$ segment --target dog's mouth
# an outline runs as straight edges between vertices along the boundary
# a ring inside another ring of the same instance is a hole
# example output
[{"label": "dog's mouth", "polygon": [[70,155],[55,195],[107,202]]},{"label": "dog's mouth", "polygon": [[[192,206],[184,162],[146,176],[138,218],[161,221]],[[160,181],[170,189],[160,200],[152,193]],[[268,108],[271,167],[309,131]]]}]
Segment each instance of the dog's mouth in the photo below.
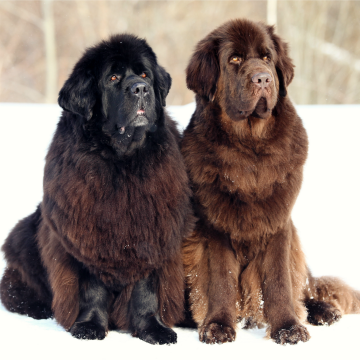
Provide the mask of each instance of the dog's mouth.
[{"label": "dog's mouth", "polygon": [[251,116],[264,119],[268,118],[271,111],[271,110],[268,106],[268,101],[265,97],[261,97],[256,104],[254,108],[247,110],[238,110],[238,115],[240,120],[242,120],[246,119],[250,116]]},{"label": "dog's mouth", "polygon": [[257,103],[256,106],[251,115],[258,118],[263,118],[267,117],[271,109],[268,108],[268,102],[266,98],[265,97],[261,97]]},{"label": "dog's mouth", "polygon": [[130,124],[130,125],[135,127],[144,126],[149,124],[149,121],[146,115],[146,112],[144,108],[141,108],[137,110],[136,117],[134,118]]},{"label": "dog's mouth", "polygon": [[[135,118],[130,122],[128,126],[138,127],[143,126],[145,126],[149,124],[149,121],[146,115],[145,109],[140,108],[137,112]],[[124,126],[118,128],[119,134],[122,135],[126,132],[126,127]]]}]

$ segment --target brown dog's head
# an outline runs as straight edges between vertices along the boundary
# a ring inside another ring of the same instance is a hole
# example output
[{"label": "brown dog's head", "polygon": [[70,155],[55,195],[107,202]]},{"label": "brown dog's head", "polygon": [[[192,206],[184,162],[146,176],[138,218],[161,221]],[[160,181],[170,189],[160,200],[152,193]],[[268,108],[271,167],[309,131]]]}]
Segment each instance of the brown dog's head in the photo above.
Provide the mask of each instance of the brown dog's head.
[{"label": "brown dog's head", "polygon": [[260,118],[266,119],[270,117],[271,111],[276,105],[279,95],[283,97],[287,95],[287,87],[294,77],[294,66],[288,56],[287,45],[274,32],[274,27],[260,23],[256,23],[246,20],[235,20],[226,23],[215,30],[198,43],[186,71],[187,75],[187,86],[197,94],[211,101],[216,100],[233,121],[245,119],[251,115]]}]

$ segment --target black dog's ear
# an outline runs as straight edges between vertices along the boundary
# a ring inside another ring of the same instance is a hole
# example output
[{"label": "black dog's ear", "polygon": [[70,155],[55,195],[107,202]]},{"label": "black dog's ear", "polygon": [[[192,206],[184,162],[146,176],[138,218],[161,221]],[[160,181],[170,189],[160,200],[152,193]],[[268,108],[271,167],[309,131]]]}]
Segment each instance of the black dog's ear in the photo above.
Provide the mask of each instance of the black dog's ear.
[{"label": "black dog's ear", "polygon": [[291,82],[294,76],[294,65],[292,61],[288,55],[288,44],[283,41],[278,35],[274,34],[274,26],[268,26],[269,32],[274,44],[277,55],[276,69],[279,80],[280,86],[279,92],[280,96],[285,97],[287,94],[287,88]]},{"label": "black dog's ear", "polygon": [[166,105],[166,98],[168,94],[172,84],[172,80],[170,76],[162,66],[158,65],[157,66],[156,81],[156,85],[158,89],[161,102],[162,106],[165,107]]},{"label": "black dog's ear", "polygon": [[95,105],[96,99],[96,86],[94,77],[91,70],[84,64],[77,63],[72,73],[59,92],[58,103],[63,109],[82,116],[89,120],[91,119],[93,106]]},{"label": "black dog's ear", "polygon": [[219,71],[218,49],[219,39],[212,34],[211,34],[197,44],[195,51],[186,69],[186,77],[187,87],[192,90],[197,94],[204,97],[212,98],[215,93],[220,70]]}]

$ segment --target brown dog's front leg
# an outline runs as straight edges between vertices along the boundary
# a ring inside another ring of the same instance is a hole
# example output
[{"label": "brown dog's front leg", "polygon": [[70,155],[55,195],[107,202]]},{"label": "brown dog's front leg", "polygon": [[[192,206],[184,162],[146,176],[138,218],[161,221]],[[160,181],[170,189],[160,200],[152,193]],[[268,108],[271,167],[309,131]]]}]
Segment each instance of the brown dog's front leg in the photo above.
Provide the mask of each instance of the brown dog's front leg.
[{"label": "brown dog's front leg", "polygon": [[295,312],[292,294],[293,293],[290,270],[290,243],[292,240],[292,232],[290,227],[280,231],[270,239],[264,255],[262,273],[263,277],[262,288],[264,299],[264,314],[269,325],[270,337],[280,344],[295,344],[301,341],[305,342],[309,340],[310,336],[306,328],[300,322]]},{"label": "brown dog's front leg", "polygon": [[[231,342],[235,340],[236,334],[235,330],[236,318],[236,299],[238,288],[238,279],[240,266],[236,259],[233,251],[227,239],[210,240],[204,254],[204,259],[208,267],[207,271],[208,279],[208,310],[203,323],[199,330],[199,335],[200,341],[210,344],[218,343]],[[199,272],[198,276],[203,275]]]}]

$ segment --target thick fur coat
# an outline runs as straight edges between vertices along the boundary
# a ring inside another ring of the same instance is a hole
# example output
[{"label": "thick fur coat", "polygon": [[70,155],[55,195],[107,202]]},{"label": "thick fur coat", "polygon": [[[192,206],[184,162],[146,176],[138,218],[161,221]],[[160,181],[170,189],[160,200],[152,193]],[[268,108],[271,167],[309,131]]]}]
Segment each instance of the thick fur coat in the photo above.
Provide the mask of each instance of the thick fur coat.
[{"label": "thick fur coat", "polygon": [[317,325],[332,324],[344,314],[360,312],[360,295],[336,278],[313,278],[307,267],[296,230],[291,219],[291,212],[300,189],[308,146],[307,136],[301,120],[287,95],[287,88],[294,76],[294,67],[288,55],[287,45],[275,34],[273,27],[245,20],[236,20],[223,24],[199,42],[187,68],[187,86],[196,93],[196,109],[184,134],[181,147],[193,189],[196,214],[199,218],[194,233],[184,241],[183,254],[188,296],[192,315],[199,328],[200,340],[207,343],[234,341],[236,324],[240,320],[247,327],[267,325],[267,334],[279,344],[293,344],[310,338],[305,322]]},{"label": "thick fur coat", "polygon": [[90,339],[104,337],[109,328],[127,329],[149,343],[176,343],[176,334],[169,328],[182,319],[184,291],[183,268],[181,256],[181,240],[193,227],[188,178],[178,144],[180,138],[175,124],[164,111],[165,99],[171,84],[171,77],[157,62],[155,54],[145,41],[130,35],[118,35],[87,50],[74,69],[59,95],[59,103],[64,109],[47,155],[44,176],[44,197],[36,212],[18,223],[6,240],[3,249],[7,263],[7,268],[1,282],[1,300],[7,309],[39,319],[54,316],[57,322],[76,337]]}]

